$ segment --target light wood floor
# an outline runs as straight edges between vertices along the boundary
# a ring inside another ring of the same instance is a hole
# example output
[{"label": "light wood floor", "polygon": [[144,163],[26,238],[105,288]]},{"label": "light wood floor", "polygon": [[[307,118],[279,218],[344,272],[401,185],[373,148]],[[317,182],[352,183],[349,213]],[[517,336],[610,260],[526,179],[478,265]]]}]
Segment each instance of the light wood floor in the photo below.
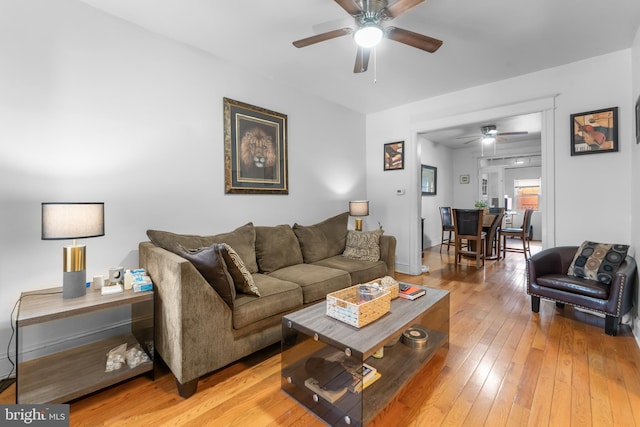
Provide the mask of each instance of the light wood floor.
[{"label": "light wood floor", "polygon": [[[470,260],[455,269],[452,256],[435,248],[425,252],[424,263],[429,265],[431,272],[418,276],[396,275],[401,280],[451,291],[450,348],[439,352],[388,408],[374,420],[373,426],[429,426],[448,425],[471,426],[640,426],[640,351],[628,326],[623,326],[617,337],[606,336],[603,331],[604,319],[577,311],[567,306],[562,312],[551,302],[543,301],[539,315],[532,313],[525,289],[525,268],[522,254],[509,253],[504,261],[487,261],[485,269],[477,270]],[[319,426],[324,425],[280,390],[280,359],[278,346],[274,346],[200,380],[197,393],[186,401],[178,396],[171,375],[165,373],[153,382],[144,376],[71,403],[71,426],[203,426]],[[13,403],[15,390],[13,386],[0,395],[0,403]]]}]

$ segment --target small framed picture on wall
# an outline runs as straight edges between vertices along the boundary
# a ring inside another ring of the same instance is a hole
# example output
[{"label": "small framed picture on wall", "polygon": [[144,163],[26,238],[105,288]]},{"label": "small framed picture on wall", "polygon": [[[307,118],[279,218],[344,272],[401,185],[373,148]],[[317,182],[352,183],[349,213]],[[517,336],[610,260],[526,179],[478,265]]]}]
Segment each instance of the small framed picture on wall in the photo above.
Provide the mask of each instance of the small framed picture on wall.
[{"label": "small framed picture on wall", "polygon": [[460,175],[460,184],[469,184],[470,180],[470,175]]},{"label": "small framed picture on wall", "polygon": [[404,169],[404,141],[398,141],[400,142],[386,143],[384,145],[384,171],[391,170],[399,170]]}]

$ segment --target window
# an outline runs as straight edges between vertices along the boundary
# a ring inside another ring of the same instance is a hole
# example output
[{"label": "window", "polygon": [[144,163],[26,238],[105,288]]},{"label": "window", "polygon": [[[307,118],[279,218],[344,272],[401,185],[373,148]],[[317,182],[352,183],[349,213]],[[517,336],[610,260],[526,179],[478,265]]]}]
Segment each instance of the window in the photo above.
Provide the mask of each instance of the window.
[{"label": "window", "polygon": [[518,210],[532,209],[539,210],[539,200],[540,196],[541,178],[536,179],[523,179],[514,181],[514,187],[515,203]]}]

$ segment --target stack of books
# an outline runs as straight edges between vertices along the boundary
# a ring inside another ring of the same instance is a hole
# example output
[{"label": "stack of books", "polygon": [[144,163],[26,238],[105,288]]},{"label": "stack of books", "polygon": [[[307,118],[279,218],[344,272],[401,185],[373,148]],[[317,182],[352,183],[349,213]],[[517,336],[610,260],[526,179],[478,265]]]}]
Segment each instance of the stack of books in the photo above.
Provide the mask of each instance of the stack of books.
[{"label": "stack of books", "polygon": [[352,378],[352,382],[347,389],[353,393],[359,393],[373,383],[378,380],[381,376],[380,372],[377,371],[377,369],[365,363],[356,371]]},{"label": "stack of books", "polygon": [[412,300],[417,298],[426,294],[426,289],[420,286],[406,283],[399,283],[399,291],[398,296],[405,299]]}]

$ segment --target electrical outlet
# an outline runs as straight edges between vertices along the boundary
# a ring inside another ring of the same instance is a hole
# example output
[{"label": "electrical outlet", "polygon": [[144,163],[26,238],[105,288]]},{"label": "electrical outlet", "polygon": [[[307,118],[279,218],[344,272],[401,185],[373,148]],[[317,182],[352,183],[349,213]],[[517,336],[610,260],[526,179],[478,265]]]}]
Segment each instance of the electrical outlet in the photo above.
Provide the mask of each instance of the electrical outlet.
[{"label": "electrical outlet", "polygon": [[396,192],[397,195],[404,195],[405,193],[405,189],[397,189]]}]

